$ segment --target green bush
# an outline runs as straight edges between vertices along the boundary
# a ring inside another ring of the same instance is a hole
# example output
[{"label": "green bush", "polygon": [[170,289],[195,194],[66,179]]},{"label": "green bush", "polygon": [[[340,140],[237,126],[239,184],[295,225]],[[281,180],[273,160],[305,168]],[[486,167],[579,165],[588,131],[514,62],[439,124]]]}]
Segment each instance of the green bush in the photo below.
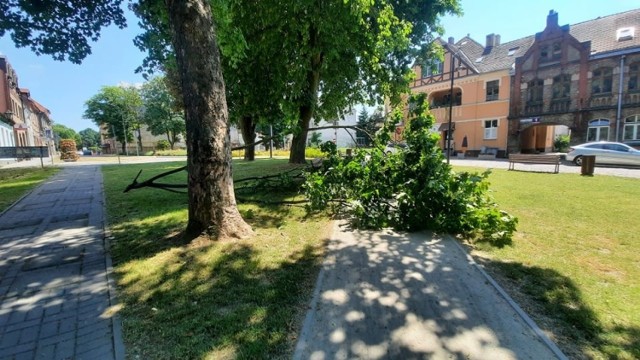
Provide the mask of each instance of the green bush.
[{"label": "green bush", "polygon": [[325,157],[327,154],[323,152],[320,148],[311,148],[307,147],[305,150],[305,157],[308,158],[314,158]]},{"label": "green bush", "polygon": [[156,144],[156,149],[159,150],[169,150],[171,146],[169,141],[162,139],[164,140],[159,140]]},{"label": "green bush", "polygon": [[325,160],[321,171],[308,173],[304,187],[305,193],[310,202],[310,210],[323,209],[331,205],[334,212],[347,212],[355,226],[366,228],[379,228],[391,226],[397,229],[413,231],[426,229],[458,235],[471,240],[486,242],[499,246],[509,245],[517,223],[516,218],[499,209],[488,194],[488,171],[482,174],[461,172],[454,172],[444,160],[443,152],[438,147],[439,135],[430,131],[434,122],[433,116],[427,113],[426,97],[422,94],[413,96],[410,116],[409,127],[404,133],[408,148],[395,154],[384,154],[383,144],[387,143],[396,124],[403,116],[399,108],[393,114],[395,121],[389,122],[374,143],[374,148],[365,150],[356,149],[353,158],[344,158],[339,155],[334,144],[329,142],[322,145],[322,150],[329,154]]},{"label": "green bush", "polygon": [[564,152],[568,151],[570,142],[570,136],[568,135],[559,135],[555,138],[554,143],[554,147],[555,151],[560,152]]}]

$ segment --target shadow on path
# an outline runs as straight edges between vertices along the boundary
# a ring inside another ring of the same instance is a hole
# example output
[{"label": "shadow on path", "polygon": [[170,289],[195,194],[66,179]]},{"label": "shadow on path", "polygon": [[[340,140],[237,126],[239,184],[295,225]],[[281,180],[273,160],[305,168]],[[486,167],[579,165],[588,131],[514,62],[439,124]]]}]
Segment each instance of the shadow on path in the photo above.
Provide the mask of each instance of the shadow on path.
[{"label": "shadow on path", "polygon": [[399,234],[387,230],[379,233],[346,231],[336,231],[329,247],[330,253],[323,267],[313,301],[299,340],[294,359],[345,359],[350,358],[373,359],[414,359],[418,358],[475,359],[549,359],[563,356],[556,347],[554,351],[518,314],[477,269],[454,240],[427,233]]}]

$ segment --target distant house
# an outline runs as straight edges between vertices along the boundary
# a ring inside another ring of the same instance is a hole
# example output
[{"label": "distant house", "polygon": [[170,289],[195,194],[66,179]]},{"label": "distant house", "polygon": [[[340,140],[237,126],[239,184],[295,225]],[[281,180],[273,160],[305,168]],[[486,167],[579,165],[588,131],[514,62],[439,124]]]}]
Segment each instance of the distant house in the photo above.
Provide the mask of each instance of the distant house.
[{"label": "distant house", "polygon": [[[414,68],[417,78],[411,85],[411,91],[426,93],[436,122],[435,131],[441,134],[441,147],[447,151],[447,137],[451,135],[451,151],[464,152],[472,156],[482,152],[493,152],[499,156],[519,152],[553,152],[553,141],[559,134],[571,134],[571,143],[604,140],[620,141],[640,139],[640,24],[640,9],[607,16],[573,25],[558,26],[558,14],[552,11],[548,14],[546,27],[541,33],[501,44],[499,35],[488,34],[484,46],[467,36],[456,43],[451,37],[447,42],[436,39],[445,51],[444,61],[432,60],[427,64],[416,64]],[[449,134],[449,119],[451,119],[451,134]]]},{"label": "distant house", "polygon": [[[166,135],[154,135],[148,130],[147,126],[143,125],[140,128],[140,134],[141,150],[138,146],[137,129],[133,131],[134,136],[134,140],[126,144],[126,150],[129,155],[135,155],[136,151],[144,153],[155,150],[159,141],[167,139]],[[121,152],[122,147],[122,143],[109,136],[109,132],[106,125],[102,124],[99,129],[101,140],[101,149],[104,154],[116,154],[116,152]],[[184,136],[179,136],[179,141],[174,144],[174,149],[182,149],[186,148]]]},{"label": "distant house", "polygon": [[[311,139],[312,134],[316,132],[320,134],[322,142],[333,141],[340,148],[351,148],[356,147],[357,141],[355,130],[340,128],[342,129],[331,129],[313,130],[309,132],[307,139]],[[335,120],[321,121],[316,125],[312,123],[311,127],[342,126],[357,126],[357,112],[354,108]]]},{"label": "distant house", "polygon": [[49,110],[32,98],[29,89],[19,87],[18,75],[5,56],[0,56],[0,146],[7,147],[48,146],[51,155],[54,150],[51,128],[52,122]]},{"label": "distant house", "polygon": [[[440,37],[436,40],[445,50],[444,61],[435,60],[422,64],[417,64],[414,68],[418,78],[410,85],[413,93],[427,93],[431,111],[437,120],[433,130],[441,134],[441,148],[447,152],[450,135],[451,152],[465,152],[471,156],[486,153],[501,156],[506,155],[509,107],[509,97],[511,80],[510,71],[516,57],[526,51],[526,41],[518,40],[501,44],[500,35],[489,34],[484,46],[467,36],[456,42],[450,37],[446,43]],[[451,135],[449,131],[449,119],[451,119]]]},{"label": "distant house", "polygon": [[638,9],[606,16],[572,25],[558,26],[558,13],[552,11],[548,14],[545,29],[531,38],[527,51],[516,60],[511,96],[509,144],[510,151],[535,152],[546,151],[550,148],[548,130],[552,126],[563,125],[571,129],[571,144],[602,140],[619,141],[640,139],[640,11]]}]

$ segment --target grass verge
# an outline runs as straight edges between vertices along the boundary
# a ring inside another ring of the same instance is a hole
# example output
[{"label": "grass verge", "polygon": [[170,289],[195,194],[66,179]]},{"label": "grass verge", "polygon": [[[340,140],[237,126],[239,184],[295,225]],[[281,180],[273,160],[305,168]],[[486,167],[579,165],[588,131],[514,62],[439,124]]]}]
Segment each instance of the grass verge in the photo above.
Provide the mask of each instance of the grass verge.
[{"label": "grass verge", "polygon": [[43,168],[20,168],[0,169],[0,213],[10,206],[28,192],[50,177],[57,173],[61,169],[54,167],[47,167]]},{"label": "grass verge", "polygon": [[[122,307],[124,335],[128,357],[148,359],[173,359],[194,358],[217,359],[269,359],[290,357],[301,319],[309,300],[321,259],[323,242],[329,234],[329,222],[326,218],[306,217],[303,208],[287,206],[238,205],[242,215],[252,226],[256,234],[252,239],[224,242],[185,243],[180,235],[187,222],[187,195],[151,189],[143,189],[122,193],[140,169],[144,170],[141,179],[185,165],[182,163],[156,163],[136,165],[104,166],[103,170],[108,213],[112,239],[112,251]],[[234,178],[239,178],[276,173],[290,167],[285,160],[264,160],[234,162]],[[294,193],[269,190],[254,192],[251,196],[270,201],[293,198]],[[162,180],[166,182],[186,183],[186,173],[182,172]]]},{"label": "grass verge", "polygon": [[640,237],[640,223],[637,219],[640,194],[640,180],[607,176],[584,177],[574,174],[551,174],[494,170],[489,179],[494,196],[501,207],[519,218],[518,231],[514,239],[514,246],[501,249],[480,247],[476,253],[498,279],[543,328],[552,330],[564,351],[572,358],[640,359]]}]

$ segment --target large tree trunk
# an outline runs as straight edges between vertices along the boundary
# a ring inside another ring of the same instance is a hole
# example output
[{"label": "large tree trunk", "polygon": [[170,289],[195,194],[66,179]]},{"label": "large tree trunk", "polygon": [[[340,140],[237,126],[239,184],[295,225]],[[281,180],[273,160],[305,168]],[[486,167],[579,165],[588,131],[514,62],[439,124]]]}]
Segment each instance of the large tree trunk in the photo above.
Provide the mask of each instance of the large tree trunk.
[{"label": "large tree trunk", "polygon": [[[310,68],[307,73],[307,87],[303,102],[299,108],[298,132],[294,133],[291,146],[290,153],[289,163],[301,164],[306,162],[305,153],[309,126],[317,104],[320,79],[320,70],[322,63],[323,57],[321,52],[317,52],[310,57]],[[319,34],[315,26],[310,26],[309,43],[312,48],[317,46]]]},{"label": "large tree trunk", "polygon": [[[243,139],[245,145],[254,143],[256,138],[256,133],[255,131],[256,125],[251,116],[242,116],[240,120],[240,128]],[[252,161],[255,160],[255,146],[254,145],[244,148],[244,160]]]},{"label": "large tree trunk", "polygon": [[205,234],[215,239],[227,237],[246,237],[253,232],[242,218],[237,209],[231,173],[231,152],[227,109],[224,84],[210,5],[208,0],[166,0],[173,33],[173,44],[176,55],[186,114],[186,121],[189,216],[186,232],[187,236],[194,237]]}]

